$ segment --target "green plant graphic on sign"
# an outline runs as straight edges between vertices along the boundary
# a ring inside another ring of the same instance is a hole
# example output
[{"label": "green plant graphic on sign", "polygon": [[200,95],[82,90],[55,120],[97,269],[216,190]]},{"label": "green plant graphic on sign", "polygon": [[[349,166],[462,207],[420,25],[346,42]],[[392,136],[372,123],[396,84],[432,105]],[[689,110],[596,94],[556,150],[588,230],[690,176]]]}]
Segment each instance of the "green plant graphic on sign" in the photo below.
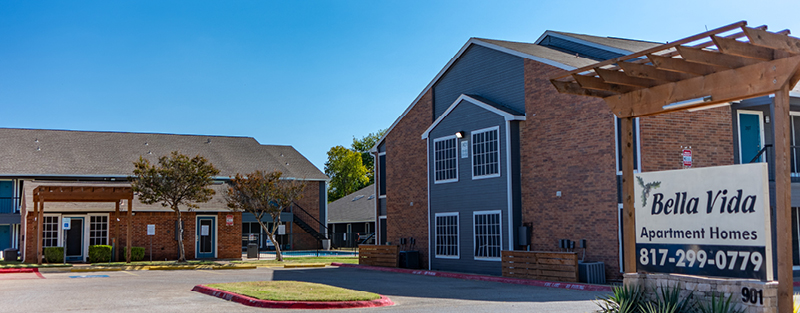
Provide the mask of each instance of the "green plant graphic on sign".
[{"label": "green plant graphic on sign", "polygon": [[637,180],[640,186],[643,188],[641,198],[642,196],[643,207],[646,206],[646,200],[650,193],[651,189],[659,188],[661,183],[660,181],[652,182],[645,184],[642,178],[638,176],[637,175]]}]

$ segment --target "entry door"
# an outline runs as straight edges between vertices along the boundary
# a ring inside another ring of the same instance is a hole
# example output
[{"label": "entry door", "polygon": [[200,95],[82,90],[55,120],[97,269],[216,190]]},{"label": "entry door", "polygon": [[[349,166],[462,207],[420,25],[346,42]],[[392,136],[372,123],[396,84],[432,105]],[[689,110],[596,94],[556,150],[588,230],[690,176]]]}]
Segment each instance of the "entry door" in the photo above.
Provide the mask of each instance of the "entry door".
[{"label": "entry door", "polygon": [[83,223],[85,219],[82,217],[71,217],[71,225],[70,230],[67,230],[66,235],[66,261],[83,261],[84,233]]},{"label": "entry door", "polygon": [[215,258],[216,226],[216,217],[197,217],[197,239],[196,252],[197,258]]},{"label": "entry door", "polygon": [[[745,164],[750,162],[760,151],[763,147],[763,137],[761,119],[762,115],[761,112],[749,111],[739,111],[738,117],[739,115],[740,153],[740,163]],[[764,162],[764,155],[762,154],[756,162]]]}]

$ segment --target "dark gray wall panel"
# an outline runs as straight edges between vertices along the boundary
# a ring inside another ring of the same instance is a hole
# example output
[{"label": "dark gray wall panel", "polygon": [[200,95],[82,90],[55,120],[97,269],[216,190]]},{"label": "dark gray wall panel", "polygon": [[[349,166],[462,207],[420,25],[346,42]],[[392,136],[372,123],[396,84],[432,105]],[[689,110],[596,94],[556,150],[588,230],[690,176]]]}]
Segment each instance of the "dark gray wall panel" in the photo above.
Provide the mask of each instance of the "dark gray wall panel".
[{"label": "dark gray wall panel", "polygon": [[[459,225],[460,259],[456,260],[431,257],[432,269],[473,272],[499,275],[501,270],[499,261],[474,260],[473,212],[478,211],[500,210],[502,225],[502,250],[508,250],[508,196],[507,192],[506,123],[503,117],[467,102],[462,102],[430,132],[428,143],[431,155],[429,155],[430,203],[430,218],[432,222],[436,213],[459,212]],[[472,180],[471,145],[469,158],[461,158],[460,141],[471,140],[471,131],[487,128],[499,125],[500,161],[500,177]],[[435,184],[433,176],[433,139],[452,135],[458,131],[465,131],[467,134],[464,139],[459,140],[458,150],[458,182]],[[433,229],[431,235],[435,235]]]},{"label": "dark gray wall panel", "polygon": [[523,59],[518,57],[480,46],[474,45],[466,51],[460,57],[440,79],[434,86],[434,118],[438,118],[461,94],[468,94],[477,95],[520,112],[525,112],[524,87],[524,76]]}]

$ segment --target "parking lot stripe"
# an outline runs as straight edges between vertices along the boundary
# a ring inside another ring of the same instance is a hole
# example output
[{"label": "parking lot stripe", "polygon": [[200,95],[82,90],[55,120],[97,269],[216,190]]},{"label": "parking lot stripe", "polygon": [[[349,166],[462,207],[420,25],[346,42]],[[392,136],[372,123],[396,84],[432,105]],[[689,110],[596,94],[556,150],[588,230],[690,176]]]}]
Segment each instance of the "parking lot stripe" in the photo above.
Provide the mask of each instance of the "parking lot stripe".
[{"label": "parking lot stripe", "polygon": [[213,272],[215,271],[202,270],[198,270],[196,271],[208,273],[218,274],[218,275],[223,273]]},{"label": "parking lot stripe", "polygon": [[139,276],[140,275],[127,271],[121,271],[121,272],[131,275],[135,276]]}]

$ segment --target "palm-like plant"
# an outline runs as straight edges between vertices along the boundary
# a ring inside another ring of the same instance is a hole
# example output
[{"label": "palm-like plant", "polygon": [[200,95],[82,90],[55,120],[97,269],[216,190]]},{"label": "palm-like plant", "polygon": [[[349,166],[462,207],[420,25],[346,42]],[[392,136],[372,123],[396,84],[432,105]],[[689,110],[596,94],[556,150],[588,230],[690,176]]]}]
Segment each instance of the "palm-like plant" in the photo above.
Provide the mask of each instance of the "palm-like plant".
[{"label": "palm-like plant", "polygon": [[742,309],[736,309],[735,304],[731,304],[732,296],[727,297],[727,298],[721,295],[712,294],[710,300],[706,302],[698,302],[697,307],[697,311],[701,313],[742,313],[745,311]]},{"label": "palm-like plant", "polygon": [[613,287],[613,294],[597,299],[596,304],[601,308],[600,312],[607,313],[633,313],[638,311],[644,302],[644,294],[642,290],[639,286],[623,286],[619,287]]}]

